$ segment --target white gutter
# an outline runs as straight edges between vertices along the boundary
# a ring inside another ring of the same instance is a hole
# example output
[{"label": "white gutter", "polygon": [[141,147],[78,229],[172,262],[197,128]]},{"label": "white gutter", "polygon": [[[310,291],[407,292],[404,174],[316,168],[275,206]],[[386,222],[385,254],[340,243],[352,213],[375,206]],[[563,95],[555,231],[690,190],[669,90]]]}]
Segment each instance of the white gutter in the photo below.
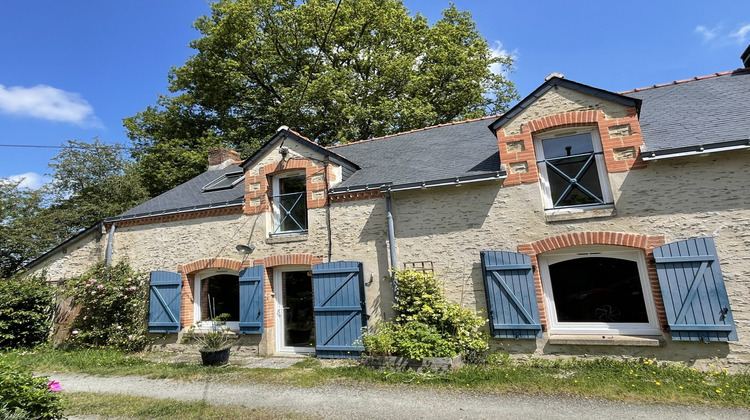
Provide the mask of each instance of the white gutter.
[{"label": "white gutter", "polygon": [[641,151],[643,161],[656,161],[662,159],[668,159],[688,156],[705,155],[712,153],[729,151],[746,149],[750,149],[750,144],[743,145],[738,145],[706,149],[703,146],[696,150],[672,153],[669,153],[658,155],[655,152]]}]

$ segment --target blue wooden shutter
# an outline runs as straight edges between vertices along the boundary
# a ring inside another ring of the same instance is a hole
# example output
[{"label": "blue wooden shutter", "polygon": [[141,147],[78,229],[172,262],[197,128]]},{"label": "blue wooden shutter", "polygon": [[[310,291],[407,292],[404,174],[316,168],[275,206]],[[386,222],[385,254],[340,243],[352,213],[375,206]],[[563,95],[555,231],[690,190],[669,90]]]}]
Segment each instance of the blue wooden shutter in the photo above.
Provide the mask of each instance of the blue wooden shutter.
[{"label": "blue wooden shutter", "polygon": [[481,255],[483,275],[486,289],[486,295],[491,335],[496,338],[540,338],[542,334],[531,261],[528,255],[518,253],[501,251],[481,251]]},{"label": "blue wooden shutter", "polygon": [[316,336],[316,356],[323,358],[355,358],[360,356],[364,348],[361,342],[362,330],[367,325],[366,320],[363,267],[361,262],[333,262],[313,265],[314,305]]},{"label": "blue wooden shutter", "polygon": [[264,325],[263,321],[264,299],[264,265],[257,265],[245,269],[240,272],[239,279],[240,320],[239,325],[240,329],[240,333],[251,334],[262,334]]},{"label": "blue wooden shutter", "polygon": [[153,271],[150,273],[149,312],[149,317],[148,328],[149,332],[160,333],[180,332],[180,327],[182,276],[178,273],[163,271]]},{"label": "blue wooden shutter", "polygon": [[737,341],[738,339],[713,238],[695,238],[676,242],[657,247],[653,251],[668,322],[673,340],[684,341]]}]

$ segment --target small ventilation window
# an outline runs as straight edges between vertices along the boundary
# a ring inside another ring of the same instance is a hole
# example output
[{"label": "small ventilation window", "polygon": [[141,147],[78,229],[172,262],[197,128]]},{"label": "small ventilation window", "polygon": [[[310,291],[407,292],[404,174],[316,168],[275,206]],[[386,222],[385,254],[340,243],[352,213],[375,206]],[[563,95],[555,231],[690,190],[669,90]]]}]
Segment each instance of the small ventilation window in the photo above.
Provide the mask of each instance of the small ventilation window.
[{"label": "small ventilation window", "polygon": [[228,189],[233,187],[244,179],[244,172],[233,172],[231,173],[227,173],[220,176],[203,187],[203,192],[215,191],[217,190]]}]

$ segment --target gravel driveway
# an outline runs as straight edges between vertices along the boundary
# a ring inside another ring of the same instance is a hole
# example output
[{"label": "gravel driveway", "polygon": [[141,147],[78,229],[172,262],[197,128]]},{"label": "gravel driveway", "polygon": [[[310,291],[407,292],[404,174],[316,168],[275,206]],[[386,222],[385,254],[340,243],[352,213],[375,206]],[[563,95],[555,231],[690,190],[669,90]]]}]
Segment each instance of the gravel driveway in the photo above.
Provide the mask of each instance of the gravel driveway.
[{"label": "gravel driveway", "polygon": [[251,408],[260,408],[283,413],[298,412],[329,419],[514,419],[520,418],[531,419],[665,419],[750,418],[750,410],[744,409],[625,403],[593,399],[580,399],[551,396],[526,396],[445,390],[421,389],[406,386],[352,385],[328,385],[310,388],[302,388],[261,384],[231,384],[220,382],[186,382],[170,380],[154,380],[136,376],[120,377],[100,377],[76,374],[51,373],[49,377],[59,382],[67,392],[81,392],[120,393],[129,395],[189,401],[202,401],[216,405],[239,405]]}]

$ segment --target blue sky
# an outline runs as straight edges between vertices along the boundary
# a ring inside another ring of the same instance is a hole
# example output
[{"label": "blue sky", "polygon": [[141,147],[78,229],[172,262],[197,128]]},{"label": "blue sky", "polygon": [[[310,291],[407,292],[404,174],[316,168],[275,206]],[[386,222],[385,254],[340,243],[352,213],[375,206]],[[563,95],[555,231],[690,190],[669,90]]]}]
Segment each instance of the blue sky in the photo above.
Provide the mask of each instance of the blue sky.
[{"label": "blue sky", "polygon": [[[121,120],[155,103],[157,93],[167,93],[167,74],[171,66],[180,66],[191,53],[188,43],[199,35],[190,25],[199,16],[210,12],[205,0],[139,0],[117,1],[87,0],[26,0],[0,3],[0,144],[58,146],[68,139],[89,141],[98,136],[103,142],[127,142]],[[607,90],[620,91],[741,68],[740,55],[750,43],[750,1],[645,1],[609,2],[580,0],[573,2],[547,1],[502,1],[454,0],[458,9],[471,11],[481,33],[498,53],[513,55],[516,70],[509,75],[523,97],[531,92],[552,72],[562,72],[566,78]],[[0,147],[0,178],[24,175],[30,187],[43,183],[49,160],[60,151],[53,149]],[[403,0],[412,13],[420,12],[433,23],[448,4],[448,0]]]}]

